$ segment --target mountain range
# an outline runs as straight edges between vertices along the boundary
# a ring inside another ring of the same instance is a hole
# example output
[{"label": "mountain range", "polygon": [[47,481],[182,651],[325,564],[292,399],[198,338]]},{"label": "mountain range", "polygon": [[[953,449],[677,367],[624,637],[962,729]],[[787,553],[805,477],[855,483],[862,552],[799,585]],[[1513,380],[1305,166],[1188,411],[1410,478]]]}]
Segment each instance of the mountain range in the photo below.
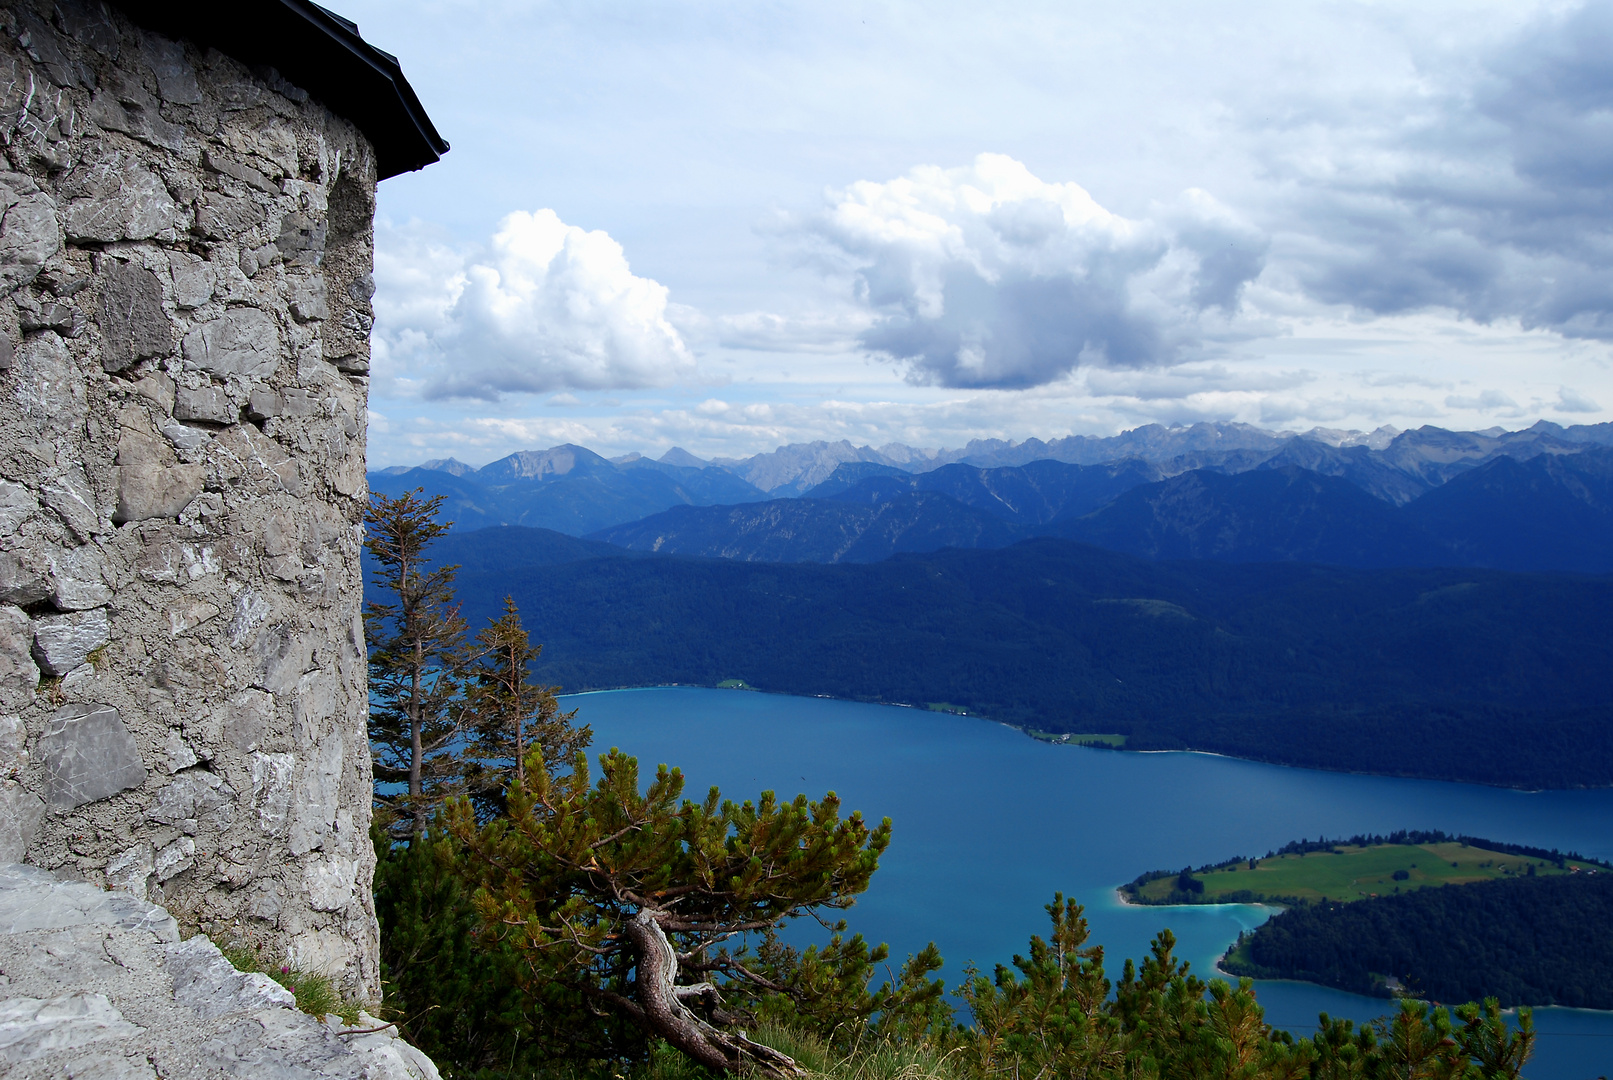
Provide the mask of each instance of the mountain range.
[{"label": "mountain range", "polygon": [[1566,428],[1544,421],[1521,431],[1454,432],[1428,426],[1410,431],[1275,433],[1240,424],[1152,425],[1113,437],[971,443],[960,451],[923,451],[893,443],[878,450],[842,443],[797,444],[739,461],[704,461],[676,447],[654,461],[635,454],[610,460],[576,445],[516,453],[476,470],[451,458],[371,473],[371,490],[390,495],[417,488],[444,497],[443,516],[461,530],[511,525],[546,528],[639,551],[775,562],[875,562],[900,552],[1001,547],[1032,536],[1062,537],[1152,558],[1209,558],[1230,561],[1302,561],[1354,566],[1466,565],[1598,573],[1613,571],[1613,497],[1609,481],[1613,424]]},{"label": "mountain range", "polygon": [[[1613,423],[1565,427],[1543,420],[1520,432],[1496,428],[1475,432],[1454,432],[1430,426],[1403,432],[1388,426],[1369,433],[1318,428],[1302,433],[1271,431],[1240,423],[1198,423],[1187,426],[1146,425],[1111,437],[1074,436],[1046,441],[1033,438],[1017,443],[1000,440],[974,440],[959,449],[930,450],[894,443],[877,448],[853,446],[849,441],[793,444],[745,459],[714,458],[711,463],[727,468],[761,490],[777,496],[800,495],[827,479],[839,465],[851,462],[879,464],[909,472],[924,472],[957,462],[984,468],[1022,465],[1042,460],[1091,465],[1133,458],[1156,464],[1166,476],[1209,466],[1239,473],[1273,460],[1275,466],[1297,464],[1329,475],[1343,475],[1378,495],[1401,504],[1457,474],[1502,454],[1522,458],[1546,451],[1571,452],[1588,444],[1613,445]],[[701,460],[674,447],[679,464],[696,464]],[[1384,487],[1372,487],[1375,475]]]},{"label": "mountain range", "polygon": [[1204,468],[1149,482],[1157,468],[1141,460],[1088,467],[1041,460],[1019,468],[978,469],[955,464],[921,475],[872,473],[868,462],[843,466],[804,497],[738,506],[680,507],[593,534],[593,538],[630,550],[770,562],[877,562],[899,552],[1001,547],[1036,535],[1061,537],[1153,559],[1212,559],[1237,562],[1307,562],[1346,566],[1482,566],[1503,569],[1613,573],[1613,448],[1594,446],[1575,454],[1543,453],[1526,460],[1498,456],[1399,507],[1346,480],[1291,464],[1231,474]]},{"label": "mountain range", "polygon": [[380,470],[369,474],[371,492],[394,496],[415,489],[444,497],[440,517],[461,531],[508,524],[544,528],[579,536],[679,505],[732,504],[767,498],[765,494],[728,470],[711,465],[689,466],[637,457],[615,463],[587,449],[568,444],[541,451],[521,451],[477,469],[451,459],[433,461],[417,467]]},{"label": "mountain range", "polygon": [[[1237,425],[1135,431],[1114,439],[975,447],[977,460],[942,462],[835,444],[789,447],[739,463],[706,462],[682,451],[609,460],[578,446],[517,454],[475,470],[451,459],[371,475],[374,491],[439,494],[456,528],[434,543],[433,561],[459,565],[458,594],[470,626],[483,626],[512,595],[544,650],[535,677],[574,690],[737,679],[759,689],[956,709],[1045,731],[1125,735],[1127,749],[1195,748],[1292,765],[1535,787],[1613,784],[1613,619],[1613,507],[1613,425],[1571,429],[1541,423],[1522,432],[1409,431],[1284,437]],[[1120,455],[1097,461],[1001,460],[1024,453],[1095,454],[1094,444]]]}]

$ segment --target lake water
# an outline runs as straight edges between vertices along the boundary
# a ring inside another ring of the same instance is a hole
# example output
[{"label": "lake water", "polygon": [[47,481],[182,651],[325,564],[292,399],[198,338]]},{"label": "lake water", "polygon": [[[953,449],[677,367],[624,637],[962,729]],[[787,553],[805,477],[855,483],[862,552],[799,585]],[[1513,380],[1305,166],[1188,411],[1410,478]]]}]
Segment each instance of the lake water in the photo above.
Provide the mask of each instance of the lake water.
[{"label": "lake water", "polygon": [[[638,757],[646,774],[659,762],[682,767],[695,798],[713,783],[738,800],[770,788],[783,796],[837,791],[846,810],[894,820],[893,840],[870,889],[845,917],[872,942],[888,941],[897,960],[934,939],[946,959],[949,985],[967,960],[987,970],[1024,950],[1030,934],[1047,932],[1044,906],[1058,890],[1085,904],[1094,942],[1105,945],[1107,972],[1117,978],[1125,957],[1141,958],[1154,934],[1168,926],[1178,938],[1177,953],[1204,976],[1240,932],[1267,919],[1267,909],[1243,905],[1167,908],[1128,907],[1117,902],[1115,887],[1143,871],[1263,854],[1291,840],[1421,828],[1543,846],[1613,861],[1613,790],[1526,793],[1479,786],[1307,771],[1192,753],[1127,753],[1039,743],[1007,727],[972,718],[839,701],[698,688],[657,688],[576,695],[562,699],[595,731],[594,750],[617,746]],[[1613,1013],[1552,1009],[1535,1013],[1541,1037],[1528,1076],[1533,1080],[1582,1080],[1613,1072]],[[1261,981],[1256,990],[1270,1023],[1303,1036],[1314,1030],[1318,1011],[1365,1021],[1386,1012],[1386,1002],[1300,983]]]}]

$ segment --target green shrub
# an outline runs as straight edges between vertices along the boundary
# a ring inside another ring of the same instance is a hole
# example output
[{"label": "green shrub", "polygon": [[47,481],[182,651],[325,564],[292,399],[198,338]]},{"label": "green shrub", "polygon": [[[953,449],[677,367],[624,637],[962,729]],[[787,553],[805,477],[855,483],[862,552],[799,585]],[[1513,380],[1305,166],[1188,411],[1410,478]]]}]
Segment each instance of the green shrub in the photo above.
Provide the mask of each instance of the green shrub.
[{"label": "green shrub", "polygon": [[621,1060],[644,1058],[644,1039],[632,1025],[598,1016],[579,996],[551,983],[536,983],[514,948],[484,936],[457,863],[464,856],[450,840],[427,838],[412,844],[393,844],[379,830],[374,834],[377,856],[374,891],[380,929],[385,1018],[398,1024],[405,1038],[433,1059],[445,1077],[541,1077],[618,1080]]}]

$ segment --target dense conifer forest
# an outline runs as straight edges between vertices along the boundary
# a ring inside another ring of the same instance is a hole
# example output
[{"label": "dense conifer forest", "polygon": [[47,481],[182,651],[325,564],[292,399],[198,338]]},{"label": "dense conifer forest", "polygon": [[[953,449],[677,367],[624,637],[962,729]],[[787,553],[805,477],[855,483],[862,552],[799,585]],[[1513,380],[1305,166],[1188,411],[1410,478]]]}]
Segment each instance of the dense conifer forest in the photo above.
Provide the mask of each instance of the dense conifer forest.
[{"label": "dense conifer forest", "polygon": [[1038,540],[995,551],[946,551],[866,565],[781,565],[678,558],[611,557],[566,537],[564,553],[549,553],[524,530],[497,529],[451,537],[467,619],[474,625],[496,616],[507,593],[544,632],[546,648],[535,668],[542,680],[576,690],[679,683],[711,686],[733,678],[762,690],[910,704],[947,702],[988,718],[1050,731],[1124,733],[1128,749],[1201,749],[1290,765],[1538,788],[1613,784],[1613,650],[1613,579],[1458,569],[1354,570],[1296,564],[1157,563],[1064,541]]},{"label": "dense conifer forest", "polygon": [[1493,994],[1503,1006],[1556,1006],[1613,1009],[1613,887],[1613,872],[1530,877],[1420,890],[1342,904],[1306,905],[1284,911],[1243,939],[1220,964],[1231,975],[1307,980],[1357,993],[1388,995],[1392,978],[1412,994],[1445,1002]]}]

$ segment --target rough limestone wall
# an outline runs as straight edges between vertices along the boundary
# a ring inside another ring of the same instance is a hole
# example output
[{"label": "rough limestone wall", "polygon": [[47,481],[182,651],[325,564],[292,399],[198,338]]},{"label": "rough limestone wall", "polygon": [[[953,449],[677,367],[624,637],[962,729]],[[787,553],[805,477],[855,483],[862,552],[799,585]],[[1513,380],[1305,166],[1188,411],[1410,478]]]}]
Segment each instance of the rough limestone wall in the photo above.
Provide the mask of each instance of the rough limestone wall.
[{"label": "rough limestone wall", "polygon": [[375,171],[373,150],[358,131],[270,71],[140,31],[112,7],[82,0],[8,0],[0,5],[0,516],[0,864],[16,859],[156,901],[221,940],[239,936],[298,965],[344,977],[351,992],[378,996],[377,932],[369,886],[373,873],[360,568]]},{"label": "rough limestone wall", "polygon": [[240,974],[203,934],[181,941],[177,922],[163,909],[122,893],[107,893],[81,882],[65,883],[34,867],[0,864],[0,1072],[10,1080],[53,1080],[65,1076],[107,1080],[215,1080],[220,1077],[294,1080],[441,1080],[432,1061],[398,1037],[397,1029],[363,1013],[355,1027],[344,1026],[338,1017],[316,1018],[297,1011],[292,994],[262,974]]}]

